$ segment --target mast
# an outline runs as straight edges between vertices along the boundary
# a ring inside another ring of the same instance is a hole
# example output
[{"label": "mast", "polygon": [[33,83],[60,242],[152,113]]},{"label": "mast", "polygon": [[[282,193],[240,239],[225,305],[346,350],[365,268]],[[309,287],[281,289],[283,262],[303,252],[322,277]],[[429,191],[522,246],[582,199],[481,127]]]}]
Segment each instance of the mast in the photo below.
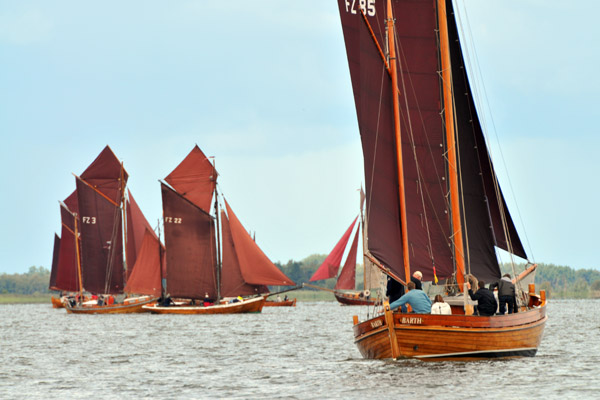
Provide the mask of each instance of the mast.
[{"label": "mast", "polygon": [[[219,218],[218,195],[216,182],[214,186],[215,210],[216,225],[215,228],[215,236],[217,241],[216,254],[216,263],[217,297],[217,304],[219,304],[221,299],[221,272],[222,268],[221,261],[221,244],[219,226]],[[213,157],[213,168],[216,172],[216,161]]]},{"label": "mast", "polygon": [[221,246],[219,230],[219,220],[218,195],[216,184],[214,191],[215,199],[215,207],[216,221],[215,234],[217,242],[216,272],[217,284],[217,304],[219,304],[221,297],[221,258],[220,256]]},{"label": "mast", "polygon": [[79,281],[79,291],[81,296],[83,292],[82,270],[81,265],[81,261],[79,249],[79,235],[77,221],[77,216],[78,215],[74,214],[74,230],[75,244],[77,264],[77,269]]},{"label": "mast", "polygon": [[160,219],[158,219],[158,223],[157,227],[158,233],[158,244],[159,258],[160,272],[161,296],[163,298],[165,298],[166,292],[164,284],[164,280],[165,278],[163,275],[163,255],[161,243]]},{"label": "mast", "polygon": [[125,268],[124,275],[126,280],[130,272],[130,268],[133,267],[129,265],[127,254],[127,220],[125,198],[125,185],[123,173],[124,172],[123,163],[121,161],[121,169],[120,176],[121,186],[120,184],[121,191],[121,195],[120,204],[122,217],[123,235],[122,239],[124,243],[123,250],[124,248],[124,260]]},{"label": "mast", "polygon": [[387,23],[387,33],[389,57],[390,71],[392,82],[393,109],[394,117],[394,128],[397,156],[397,167],[400,213],[402,237],[403,259],[406,281],[410,281],[410,266],[406,214],[406,207],[403,160],[402,159],[402,150],[398,91],[397,64],[396,59],[395,38],[394,21],[391,0],[387,0],[387,12],[388,16]]},{"label": "mast", "polygon": [[456,275],[457,282],[461,291],[464,282],[465,268],[463,237],[461,225],[460,203],[458,185],[457,155],[456,151],[454,111],[452,88],[452,76],[450,59],[448,30],[445,0],[437,0],[438,20],[440,35],[440,47],[442,70],[442,77],[444,104],[448,163],[450,190],[450,199],[452,224],[452,243],[454,243],[454,254],[457,272]]}]

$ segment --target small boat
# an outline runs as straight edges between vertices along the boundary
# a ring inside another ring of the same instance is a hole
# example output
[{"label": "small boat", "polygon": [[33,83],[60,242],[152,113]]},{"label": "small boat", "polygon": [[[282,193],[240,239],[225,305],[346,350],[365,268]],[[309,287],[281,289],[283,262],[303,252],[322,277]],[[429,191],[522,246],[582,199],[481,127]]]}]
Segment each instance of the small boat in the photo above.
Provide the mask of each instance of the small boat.
[{"label": "small boat", "polygon": [[[144,308],[152,313],[175,314],[213,314],[261,312],[268,294],[268,286],[294,285],[293,281],[286,276],[269,260],[243,226],[226,200],[217,192],[217,172],[214,166],[196,145],[185,159],[161,183],[166,254],[166,287],[163,301]],[[183,304],[167,301],[172,298],[187,300]],[[219,211],[219,201],[221,196],[225,205]],[[225,301],[226,296],[233,300]]]},{"label": "small boat", "polygon": [[498,256],[503,251],[526,260],[527,256],[508,209],[495,172],[469,80],[469,65],[465,64],[455,9],[451,0],[372,0],[361,2],[338,0],[338,4],[351,78],[364,161],[368,247],[365,256],[388,275],[404,285],[418,269],[422,273],[424,282],[433,282],[427,289],[453,300],[451,316],[394,312],[385,300],[380,313],[361,321],[354,316],[354,341],[363,357],[370,359],[414,358],[424,360],[464,360],[534,356],[541,341],[547,319],[545,292],[536,293],[534,284],[525,289],[520,281],[516,280],[520,312],[514,314],[486,317],[475,315],[466,292],[470,275],[489,283],[501,278]]},{"label": "small boat", "polygon": [[[138,280],[143,280],[141,270],[160,269],[156,262],[152,265],[142,265],[137,261],[150,259],[138,251],[142,248],[142,238],[135,240],[135,233],[153,231],[129,192],[125,196],[125,190],[128,174],[110,148],[106,146],[100,154],[80,176],[76,176],[76,190],[69,207],[64,204],[61,212],[67,217],[63,219],[63,236],[62,240],[68,243],[69,251],[64,253],[69,268],[76,270],[76,281],[78,286],[70,289],[79,293],[75,298],[63,302],[68,313],[92,314],[107,313],[126,313],[143,312],[142,306],[156,301],[155,288],[160,288],[160,275],[151,283],[146,279],[150,289],[144,288],[138,294],[143,296],[126,298],[119,302],[113,300],[123,294],[127,275],[133,276],[135,268],[141,271],[137,275]],[[143,248],[145,252],[158,254],[161,245],[155,235],[153,240]],[[111,301],[85,300],[84,292],[93,293],[93,297],[104,298]],[[124,265],[128,263],[134,267],[124,271]],[[123,218],[128,218],[129,224],[123,224]],[[63,257],[62,247],[59,257]],[[132,256],[131,260],[127,259],[127,255]],[[126,228],[130,229],[124,234]]]},{"label": "small boat", "polygon": [[295,307],[296,305],[296,298],[292,299],[284,300],[267,300],[264,305],[266,307]]}]

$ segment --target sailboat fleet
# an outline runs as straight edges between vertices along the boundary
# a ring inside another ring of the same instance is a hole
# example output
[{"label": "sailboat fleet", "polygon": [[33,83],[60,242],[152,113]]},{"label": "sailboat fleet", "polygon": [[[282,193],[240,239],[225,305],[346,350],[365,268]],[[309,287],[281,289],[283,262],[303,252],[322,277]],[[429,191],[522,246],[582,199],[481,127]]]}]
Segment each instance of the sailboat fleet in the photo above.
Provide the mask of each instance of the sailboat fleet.
[{"label": "sailboat fleet", "polygon": [[[532,280],[535,264],[519,274],[513,271],[519,312],[507,315],[477,316],[476,303],[467,295],[469,283],[498,281],[501,275],[496,248],[527,260],[526,253],[509,212],[493,166],[471,88],[451,0],[371,0],[359,2],[338,0],[364,158],[365,192],[361,192],[360,213],[309,281],[336,279],[334,295],[341,304],[370,306],[368,318],[353,317],[354,343],[364,358],[382,359],[410,357],[425,360],[463,360],[534,356],[540,343],[547,318],[545,292],[536,293]],[[72,293],[62,301],[69,313],[148,312],[166,314],[260,313],[272,286],[296,285],[269,260],[246,230],[218,188],[216,167],[197,146],[161,183],[164,243],[147,221],[126,186],[129,176],[108,145],[76,181],[76,190],[61,203],[61,236],[55,236],[50,289]],[[390,278],[405,286],[417,270],[421,272],[429,298],[440,294],[451,307],[451,315],[406,313],[390,309],[383,282]],[[361,235],[364,266],[363,287],[356,289],[356,262]]]}]

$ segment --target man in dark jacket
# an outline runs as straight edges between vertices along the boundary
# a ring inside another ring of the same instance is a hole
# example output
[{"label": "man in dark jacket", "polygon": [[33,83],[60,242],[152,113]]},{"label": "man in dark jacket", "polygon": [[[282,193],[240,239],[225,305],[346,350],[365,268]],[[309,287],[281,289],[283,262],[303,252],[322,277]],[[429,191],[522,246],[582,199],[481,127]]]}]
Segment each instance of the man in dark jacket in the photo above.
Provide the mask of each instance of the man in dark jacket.
[{"label": "man in dark jacket", "polygon": [[471,299],[478,302],[477,308],[479,315],[484,316],[491,316],[495,314],[497,307],[497,303],[495,298],[492,292],[485,287],[485,282],[481,280],[478,283],[479,290],[474,294],[471,288],[470,281],[467,286],[469,294]]},{"label": "man in dark jacket", "polygon": [[412,276],[411,279],[412,282],[415,283],[415,286],[417,290],[422,290],[422,273],[419,271],[415,271]]},{"label": "man in dark jacket", "polygon": [[505,274],[500,281],[494,282],[489,286],[489,290],[493,292],[496,287],[498,288],[499,314],[504,315],[506,309],[506,305],[508,305],[508,313],[510,314],[517,311],[515,290],[515,286],[512,282],[510,274]]},{"label": "man in dark jacket", "polygon": [[389,303],[393,303],[396,300],[403,296],[405,292],[404,286],[399,282],[389,276],[388,277],[387,286],[386,290],[386,294],[389,299]]}]

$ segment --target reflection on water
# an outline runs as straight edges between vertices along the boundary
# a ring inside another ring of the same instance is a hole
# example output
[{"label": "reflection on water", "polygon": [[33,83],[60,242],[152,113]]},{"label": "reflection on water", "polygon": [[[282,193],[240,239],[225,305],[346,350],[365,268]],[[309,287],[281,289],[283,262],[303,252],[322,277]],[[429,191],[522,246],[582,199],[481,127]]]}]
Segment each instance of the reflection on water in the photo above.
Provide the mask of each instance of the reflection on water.
[{"label": "reflection on water", "polygon": [[597,398],[600,388],[600,316],[594,312],[600,303],[592,300],[551,301],[548,309],[549,317],[541,347],[534,358],[472,362],[423,362],[415,360],[387,361],[363,360],[353,343],[352,316],[365,314],[366,308],[341,306],[336,303],[300,303],[294,308],[265,308],[262,314],[190,316],[138,314],[128,315],[72,315],[45,305],[0,305],[0,398],[241,398],[357,398],[496,398]]}]

